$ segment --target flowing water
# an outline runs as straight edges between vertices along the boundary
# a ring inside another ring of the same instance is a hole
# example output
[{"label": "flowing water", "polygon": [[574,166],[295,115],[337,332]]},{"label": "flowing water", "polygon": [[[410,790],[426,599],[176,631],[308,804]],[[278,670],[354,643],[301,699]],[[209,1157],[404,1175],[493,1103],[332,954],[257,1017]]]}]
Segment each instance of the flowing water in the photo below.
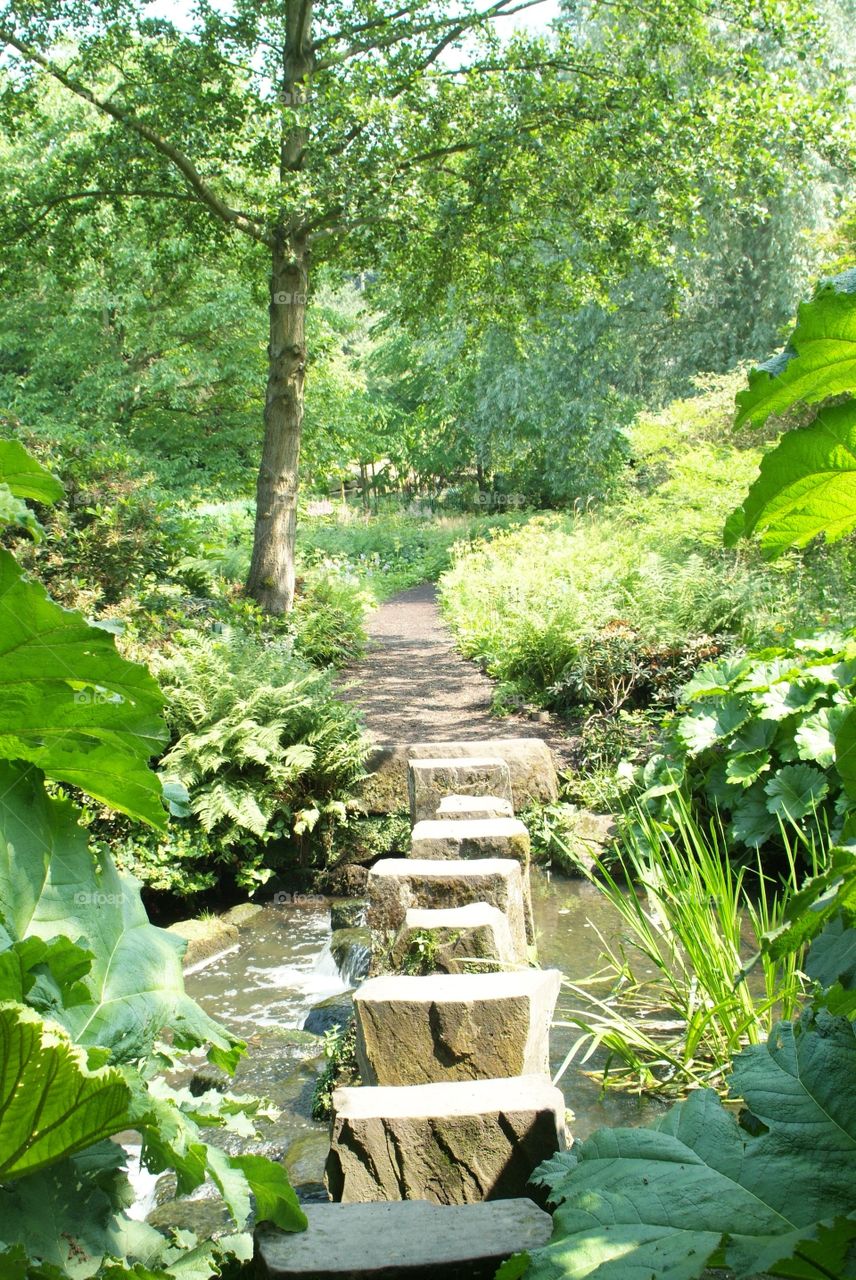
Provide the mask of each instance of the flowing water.
[{"label": "flowing water", "polygon": [[[232,1150],[253,1150],[285,1161],[298,1194],[305,1200],[326,1198],[321,1181],[328,1143],[328,1126],[310,1119],[312,1089],[324,1062],[320,1037],[300,1031],[311,1007],[348,991],[359,983],[368,956],[360,930],[339,931],[332,940],[328,904],[309,904],[268,906],[242,926],[239,946],[188,973],[186,985],[190,995],[249,1044],[249,1052],[230,1087],[236,1092],[268,1096],[281,1113],[275,1122],[263,1124],[263,1141],[249,1146],[246,1141],[229,1138],[225,1143]],[[541,965],[559,968],[574,981],[599,969],[601,945],[597,930],[613,936],[619,925],[614,911],[587,882],[554,877],[533,871],[533,900]],[[573,1116],[572,1133],[582,1139],[598,1127],[641,1123],[656,1110],[653,1103],[613,1092],[602,1097],[598,1084],[573,1065],[559,1082]],[[558,1068],[577,1035],[573,1029],[556,1026],[551,1041],[553,1070]],[[186,1225],[178,1205],[170,1202],[154,1212],[163,1224]],[[211,1069],[201,1062],[195,1068],[195,1088],[218,1082]],[[560,1022],[573,1000],[563,991],[556,1017]],[[189,1220],[199,1229],[200,1192]]]}]

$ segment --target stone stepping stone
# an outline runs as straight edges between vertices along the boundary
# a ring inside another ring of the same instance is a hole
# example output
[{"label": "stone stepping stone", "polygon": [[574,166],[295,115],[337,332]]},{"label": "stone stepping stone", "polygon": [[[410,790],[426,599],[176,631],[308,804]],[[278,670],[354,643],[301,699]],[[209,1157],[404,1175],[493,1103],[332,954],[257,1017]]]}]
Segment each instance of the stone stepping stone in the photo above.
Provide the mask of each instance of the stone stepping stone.
[{"label": "stone stepping stone", "polygon": [[563,1096],[546,1076],[533,1076],[400,1087],[341,1088],[334,1092],[331,1147],[324,1178],[333,1200],[345,1202],[424,1199],[443,1204],[463,1204],[525,1195],[528,1182],[537,1165],[567,1147]]},{"label": "stone stepping stone", "polygon": [[497,817],[497,818],[445,820],[436,819],[419,821],[413,828],[411,846],[412,856],[422,858],[476,858],[485,857],[514,858],[524,866],[528,866],[530,851],[530,837],[526,825],[517,818]]},{"label": "stone stepping stone", "polygon": [[391,958],[393,967],[400,972],[415,949],[421,942],[423,953],[426,935],[430,938],[430,959],[433,972],[456,973],[478,970],[478,966],[509,967],[525,962],[525,956],[519,955],[515,948],[505,913],[484,901],[450,909],[412,908],[407,910],[404,923],[394,944]]},{"label": "stone stepping stone", "polygon": [[[552,752],[542,738],[492,738],[468,741],[419,742],[408,745],[407,754],[410,762],[441,758],[446,760],[488,756],[502,759],[508,765],[511,779],[511,798],[516,812],[521,812],[530,802],[551,803],[558,799],[558,780]],[[433,813],[419,816],[432,817]]]},{"label": "stone stepping stone", "polygon": [[516,1199],[461,1206],[441,1206],[422,1201],[379,1202],[359,1204],[310,1204],[303,1206],[310,1224],[302,1233],[286,1233],[267,1223],[255,1229],[255,1274],[258,1280],[492,1280],[500,1264],[515,1252],[543,1247],[552,1234],[552,1219],[530,1200]]},{"label": "stone stepping stone", "polygon": [[437,820],[467,820],[493,818],[513,817],[514,813],[512,803],[503,797],[486,795],[482,796],[456,795],[450,795],[442,797],[435,816]]},{"label": "stone stepping stone", "polygon": [[448,795],[471,795],[494,794],[512,803],[511,775],[508,765],[501,759],[486,751],[481,756],[446,758],[439,755],[419,760],[411,760],[408,769],[410,813],[412,824],[428,819],[433,819],[441,800]]},{"label": "stone stepping stone", "polygon": [[524,879],[520,864],[512,859],[445,860],[437,859],[396,858],[379,860],[370,871],[367,883],[368,901],[367,922],[372,930],[382,935],[397,934],[405,923],[406,914],[409,908],[452,908],[480,902],[496,907],[507,916],[515,958],[521,963],[525,962],[527,953],[527,916]]},{"label": "stone stepping stone", "polygon": [[354,994],[357,1029],[357,1059],[362,1080],[367,1085],[409,1085],[458,1080],[490,1079],[549,1073],[549,1031],[562,977],[559,970],[528,969],[495,973],[416,976],[386,976],[369,979]]}]

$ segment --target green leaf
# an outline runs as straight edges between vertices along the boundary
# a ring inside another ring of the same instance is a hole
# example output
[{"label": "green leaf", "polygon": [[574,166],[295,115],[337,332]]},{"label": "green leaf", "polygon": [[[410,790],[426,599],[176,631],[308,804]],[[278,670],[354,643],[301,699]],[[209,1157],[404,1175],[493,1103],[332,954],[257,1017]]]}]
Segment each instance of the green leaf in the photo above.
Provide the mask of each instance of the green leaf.
[{"label": "green leaf", "polygon": [[256,1202],[256,1221],[268,1220],[284,1230],[295,1231],[306,1229],[308,1221],[298,1202],[296,1195],[289,1181],[284,1167],[262,1157],[253,1155],[231,1156],[231,1164],[244,1174]]},{"label": "green leaf", "polygon": [[756,781],[760,776],[770,768],[771,756],[768,750],[757,751],[730,756],[726,766],[726,776],[730,784],[747,787]]},{"label": "green leaf", "polygon": [[171,1027],[177,1047],[191,1047],[210,1042],[229,1052],[236,1042],[184,993],[181,959],[185,945],[174,935],[150,925],[134,878],[119,874],[106,851],[93,857],[71,802],[47,797],[37,769],[0,762],[0,898],[6,910],[5,927],[15,941],[34,936],[48,940],[60,934],[84,946],[92,955],[91,968],[83,979],[88,998],[61,1011],[62,1023],[79,1044],[109,1046],[120,1061],[146,1056],[163,1027]]},{"label": "green leaf", "polygon": [[806,973],[822,987],[828,988],[838,985],[847,990],[856,989],[856,929],[846,922],[843,914],[839,914],[830,921],[812,943],[805,964]]},{"label": "green leaf", "polygon": [[800,404],[816,404],[832,396],[852,392],[856,384],[856,272],[849,271],[820,285],[812,300],[801,305],[796,325],[785,352],[749,374],[749,387],[738,395],[736,425],[760,425],[772,414],[780,415]]},{"label": "green leaf", "polygon": [[796,821],[815,811],[816,807],[829,791],[828,781],[821,771],[809,765],[784,765],[765,785],[765,791],[768,798],[767,807],[770,813],[791,821]]},{"label": "green leaf", "polygon": [[8,1182],[52,1164],[126,1128],[130,1094],[121,1073],[106,1067],[90,1072],[84,1052],[71,1043],[66,1033],[58,1027],[48,1027],[35,1013],[23,1006],[10,1003],[0,1006],[0,1182]]},{"label": "green leaf", "polygon": [[835,764],[835,745],[836,737],[852,710],[845,706],[822,707],[808,716],[802,721],[795,734],[795,741],[799,758],[803,760],[812,761],[826,769]]},{"label": "green leaf", "polygon": [[122,1146],[107,1140],[61,1162],[8,1185],[0,1195],[0,1243],[21,1244],[31,1258],[40,1260],[40,1268],[60,1267],[62,1276],[79,1280],[96,1275],[105,1256],[140,1260],[162,1275],[160,1263],[169,1248],[168,1240],[152,1227],[125,1217],[123,1212],[132,1202],[133,1194],[122,1168],[127,1158]]},{"label": "green leaf", "polygon": [[790,898],[786,904],[784,924],[764,938],[764,949],[776,960],[796,952],[821,933],[831,919],[841,911],[850,914],[856,913],[856,857],[851,849],[839,847],[829,851],[829,864],[824,871],[808,880],[799,891]]},{"label": "green leaf", "polygon": [[825,691],[819,682],[803,679],[799,681],[779,680],[760,693],[761,710],[759,714],[762,719],[777,721],[782,720],[795,713],[811,708],[821,697],[825,696]]},{"label": "green leaf", "polygon": [[851,708],[838,726],[835,735],[834,751],[836,768],[842,780],[845,792],[851,799],[856,800],[856,708]]},{"label": "green leaf", "polygon": [[726,694],[732,691],[734,685],[750,671],[752,663],[747,659],[731,657],[710,663],[702,664],[681,691],[681,703],[693,702],[696,698],[713,694]]},{"label": "green leaf", "polygon": [[768,809],[763,783],[758,782],[741,795],[732,810],[731,831],[735,839],[750,848],[758,848],[768,841],[777,829],[777,824]]},{"label": "green leaf", "polygon": [[117,653],[113,636],[91,625],[76,611],[65,610],[49,599],[43,587],[24,578],[10,553],[0,551],[0,758],[25,760],[37,765],[52,779],[73,784],[106,805],[162,829],[167,825],[159,781],[147,762],[167,738],[162,718],[163,694],[144,666],[127,661]]},{"label": "green leaf", "polygon": [[748,719],[749,709],[743,700],[734,696],[711,699],[710,704],[706,703],[681,718],[678,727],[678,733],[691,755],[696,755],[717,743],[728,738]]},{"label": "green leaf", "polygon": [[593,1277],[615,1280],[667,1275],[674,1280],[695,1280],[709,1264],[729,1266],[741,1277],[762,1273],[793,1254],[802,1241],[821,1242],[824,1226],[851,1212],[852,1179],[856,1150],[856,1112],[851,1084],[856,1066],[856,1043],[851,1025],[825,1017],[795,1027],[781,1023],[765,1044],[741,1053],[735,1061],[734,1089],[742,1095],[755,1121],[752,1137],[708,1090],[693,1093],[651,1128],[602,1130],[552,1163],[546,1182],[556,1209],[553,1240],[546,1248],[533,1251],[528,1280]]},{"label": "green leaf", "polygon": [[[758,478],[752,483],[743,505],[744,522],[741,532],[744,537],[759,533],[762,552],[772,559],[791,547],[803,547],[822,534],[830,542],[838,540],[856,528],[856,404],[850,402],[822,410],[810,426],[788,431],[776,447],[763,458]],[[735,545],[734,529],[728,529],[725,545]]]},{"label": "green leaf", "polygon": [[55,503],[63,496],[64,490],[62,484],[45,468],[30,455],[19,442],[0,440],[0,484],[5,484],[15,497],[33,500],[48,505]]}]

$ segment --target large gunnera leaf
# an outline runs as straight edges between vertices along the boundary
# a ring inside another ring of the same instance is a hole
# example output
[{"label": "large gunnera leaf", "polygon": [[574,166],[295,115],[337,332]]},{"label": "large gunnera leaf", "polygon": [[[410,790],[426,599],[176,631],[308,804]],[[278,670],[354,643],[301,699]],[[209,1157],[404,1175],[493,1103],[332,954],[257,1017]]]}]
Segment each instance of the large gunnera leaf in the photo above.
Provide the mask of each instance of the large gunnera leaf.
[{"label": "large gunnera leaf", "polygon": [[749,377],[749,387],[737,397],[737,425],[749,424],[760,425],[772,414],[782,414],[799,404],[817,404],[830,397],[844,393],[852,393],[856,383],[856,270],[850,270],[822,284],[813,299],[800,307],[797,324],[784,352],[753,371]]},{"label": "large gunnera leaf", "polygon": [[2,1270],[3,1246],[20,1246],[36,1266],[25,1274],[41,1275],[43,1267],[51,1277],[55,1267],[59,1276],[80,1280],[99,1274],[104,1258],[125,1258],[132,1264],[135,1259],[162,1274],[160,1266],[169,1247],[166,1238],[147,1224],[130,1219],[125,1212],[133,1200],[133,1193],[123,1169],[127,1153],[114,1141],[102,1141],[57,1164],[0,1188],[0,1276],[7,1277]]},{"label": "large gunnera leaf", "polygon": [[31,935],[48,940],[63,935],[92,954],[91,968],[79,980],[89,996],[59,1010],[56,1015],[78,1044],[109,1047],[118,1060],[127,1061],[146,1056],[163,1027],[171,1028],[179,1048],[209,1043],[227,1055],[235,1043],[184,991],[181,960],[185,945],[175,936],[150,924],[140,897],[138,881],[119,873],[106,852],[94,857],[70,802],[47,797],[38,769],[0,762],[0,911],[5,931],[13,943]]},{"label": "large gunnera leaf", "polygon": [[106,1067],[89,1071],[85,1051],[73,1045],[61,1028],[47,1026],[36,1013],[19,1004],[0,1004],[0,1184],[39,1170],[126,1128],[130,1092],[119,1070]]},{"label": "large gunnera leaf", "polygon": [[111,634],[86,622],[79,612],[65,609],[50,600],[42,586],[24,577],[11,554],[0,548],[0,758],[34,762],[52,779],[72,784],[112,808],[161,828],[167,823],[160,781],[147,764],[167,738],[161,714],[164,700],[159,688],[145,667],[120,657]]},{"label": "large gunnera leaf", "polygon": [[803,547],[820,535],[833,542],[856,529],[856,404],[848,402],[821,410],[811,426],[786,432],[776,447],[763,458],[758,477],[752,485],[742,506],[730,519],[726,527],[726,542],[732,546],[741,536],[759,534],[762,552],[772,558],[791,547]]},{"label": "large gunnera leaf", "polygon": [[[560,1280],[596,1276],[598,1280],[641,1280],[652,1276],[694,1280],[710,1265],[726,1265],[742,1278],[762,1273],[856,1277],[856,1267],[847,1260],[853,1233],[841,1221],[856,1212],[856,1041],[851,1023],[824,1015],[795,1025],[784,1023],[774,1030],[767,1044],[742,1052],[735,1061],[734,1090],[744,1098],[752,1120],[743,1128],[712,1091],[698,1091],[672,1108],[658,1124],[649,1128],[599,1130],[591,1139],[542,1167],[541,1177],[557,1207],[551,1244],[532,1253],[527,1280]],[[796,1257],[801,1270],[781,1271],[782,1260]],[[814,1257],[827,1271],[812,1269]]]}]

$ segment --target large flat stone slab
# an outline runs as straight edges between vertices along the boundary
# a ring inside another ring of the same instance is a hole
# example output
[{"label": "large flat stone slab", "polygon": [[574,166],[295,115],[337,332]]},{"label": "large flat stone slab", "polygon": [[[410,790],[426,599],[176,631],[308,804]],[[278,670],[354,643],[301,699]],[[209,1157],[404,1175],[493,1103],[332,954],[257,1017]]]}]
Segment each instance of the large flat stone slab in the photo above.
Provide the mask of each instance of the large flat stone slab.
[{"label": "large flat stone slab", "polygon": [[433,758],[453,759],[488,756],[505,760],[510,772],[513,804],[516,812],[521,812],[530,802],[552,803],[558,798],[558,781],[553,757],[549,747],[541,738],[487,738],[479,740],[459,742],[450,741],[413,743],[408,746],[407,753],[411,761]]},{"label": "large flat stone slab", "polygon": [[514,1252],[543,1247],[552,1235],[552,1219],[530,1200],[516,1199],[461,1206],[441,1206],[418,1200],[388,1203],[340,1204],[310,1204],[303,1206],[310,1224],[302,1233],[286,1233],[266,1223],[255,1231],[255,1274],[259,1280],[492,1280],[500,1264]]},{"label": "large flat stone slab", "polygon": [[367,884],[368,900],[367,921],[371,929],[382,935],[396,935],[404,924],[407,911],[411,908],[450,908],[480,902],[496,907],[507,916],[515,955],[521,963],[526,959],[527,933],[527,917],[524,879],[520,864],[512,859],[449,860],[408,858],[404,859],[381,859],[370,871]]},{"label": "large flat stone slab", "polygon": [[526,825],[517,818],[497,817],[498,818],[446,820],[437,819],[420,821],[413,828],[411,844],[412,856],[422,858],[480,858],[484,857],[513,858],[528,867],[530,851],[530,837]]},{"label": "large flat stone slab", "polygon": [[414,971],[456,973],[510,967],[523,963],[525,958],[519,955],[512,940],[507,915],[484,901],[450,909],[411,908],[406,912],[405,921],[395,941],[392,953],[392,965],[396,971],[414,972],[413,965],[418,962],[431,967]]},{"label": "large flat stone slab", "polygon": [[502,797],[487,795],[480,796],[448,795],[441,799],[435,817],[439,820],[465,820],[510,817],[514,816],[513,806],[510,801]]},{"label": "large flat stone slab", "polygon": [[406,1085],[458,1080],[492,1079],[548,1072],[549,1032],[562,977],[558,970],[527,969],[494,973],[417,976],[384,976],[367,980],[354,995],[357,1030],[357,1058],[363,1083],[369,1085]]},{"label": "large flat stone slab", "polygon": [[434,817],[441,800],[447,795],[469,795],[494,794],[512,802],[511,777],[508,765],[486,749],[483,755],[451,758],[433,757],[409,761],[409,803],[412,824]]},{"label": "large flat stone slab", "polygon": [[334,1091],[331,1147],[324,1177],[332,1199],[344,1202],[423,1199],[440,1204],[461,1204],[523,1196],[535,1167],[567,1147],[563,1094],[544,1076],[534,1076],[401,1087],[344,1088]]}]

